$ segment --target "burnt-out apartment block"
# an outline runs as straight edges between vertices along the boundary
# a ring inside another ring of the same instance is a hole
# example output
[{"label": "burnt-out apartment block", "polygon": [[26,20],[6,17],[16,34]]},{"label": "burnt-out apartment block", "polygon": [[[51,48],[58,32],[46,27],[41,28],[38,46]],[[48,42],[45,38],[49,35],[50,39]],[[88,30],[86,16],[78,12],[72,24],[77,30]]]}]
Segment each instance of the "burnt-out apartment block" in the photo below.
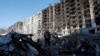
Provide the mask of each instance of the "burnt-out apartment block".
[{"label": "burnt-out apartment block", "polygon": [[62,17],[63,20],[65,18],[64,22],[65,20],[66,24],[65,24],[67,27],[68,33],[79,33],[85,29],[89,31],[89,32],[93,34],[97,32],[98,31],[100,31],[100,2],[97,2],[100,0],[61,0],[60,4],[61,2],[61,7],[62,13],[61,11]]},{"label": "burnt-out apartment block", "polygon": [[54,30],[54,21],[53,16],[54,18],[53,6],[50,4],[48,7],[42,10],[42,29],[44,33],[45,30],[49,30],[52,34]]},{"label": "burnt-out apartment block", "polygon": [[61,18],[62,20],[61,15],[61,4],[59,3],[55,3],[53,9],[54,13],[53,17],[54,15],[53,20],[54,18],[54,28],[55,32],[61,33],[59,32],[61,32],[62,24],[63,24]]},{"label": "burnt-out apartment block", "polygon": [[52,33],[56,32],[59,33],[63,34],[64,35],[74,34],[83,32],[88,31],[92,34],[94,34],[98,32],[100,32],[100,0],[60,0],[60,2],[58,2],[52,5],[51,4],[46,8],[45,8],[39,13],[38,13],[35,15],[26,19],[24,22],[18,22],[13,25],[9,27],[9,31],[13,30],[12,29],[17,32],[29,34],[27,33],[34,33],[32,34],[36,35],[36,37],[43,35],[44,31],[47,29]]},{"label": "burnt-out apartment block", "polygon": [[66,26],[67,26],[68,33],[71,33],[69,34],[76,32],[74,33],[79,33],[79,29],[82,28],[83,22],[82,24],[83,20],[83,16],[82,11],[83,10],[82,7],[83,9],[82,5],[83,7],[82,2],[81,0],[61,0],[62,10],[62,16],[63,14],[62,18],[66,19],[64,21],[66,22]]},{"label": "burnt-out apartment block", "polygon": [[53,12],[54,12],[53,9],[53,5],[50,4],[49,7],[49,30],[52,34],[54,30],[53,27],[54,22],[53,15],[54,15]]},{"label": "burnt-out apartment block", "polygon": [[[42,10],[42,14],[43,16],[42,16],[42,28],[43,28],[43,32],[45,29],[48,29],[51,33],[58,32],[60,33],[62,28],[62,25],[65,25],[61,23],[64,23],[64,22],[62,22],[62,18],[61,18],[61,4],[60,3],[55,3],[54,5],[50,5],[46,8],[44,10]],[[63,21],[64,21],[64,20]]]},{"label": "burnt-out apartment block", "polygon": [[45,31],[47,29],[49,29],[49,7],[48,7],[42,10],[42,30]]},{"label": "burnt-out apartment block", "polygon": [[42,22],[43,30],[48,29],[52,32],[56,32],[65,34],[65,35],[67,34],[80,33],[85,30],[89,31],[92,35],[93,34],[99,31],[100,31],[100,4],[99,0],[60,0],[60,2],[58,3],[53,4],[55,5],[50,5],[46,8],[43,10],[42,11],[43,14],[42,19],[43,21]]}]

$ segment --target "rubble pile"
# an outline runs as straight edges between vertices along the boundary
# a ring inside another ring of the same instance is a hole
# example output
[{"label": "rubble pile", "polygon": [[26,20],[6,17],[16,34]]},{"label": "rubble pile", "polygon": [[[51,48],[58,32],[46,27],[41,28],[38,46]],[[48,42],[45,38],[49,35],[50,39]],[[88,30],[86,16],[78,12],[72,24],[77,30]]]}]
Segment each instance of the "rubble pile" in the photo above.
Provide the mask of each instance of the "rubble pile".
[{"label": "rubble pile", "polygon": [[31,39],[32,35],[33,34],[20,34],[15,32],[11,32],[9,33],[5,36],[0,38],[0,56],[65,56],[63,55],[68,56],[100,56],[100,38],[96,37],[95,38],[91,36],[92,37],[84,36],[86,37],[82,37],[76,36],[78,37],[72,36],[67,36],[66,38],[66,36],[59,38],[52,38],[51,41],[51,46],[47,48],[43,46],[45,45],[43,43],[44,41],[39,40],[36,42],[35,42]]},{"label": "rubble pile", "polygon": [[[88,37],[88,38],[86,37],[84,38],[84,37],[83,38],[82,37],[74,37],[72,36],[72,37],[62,37],[63,38],[56,39],[50,42],[54,42],[52,43],[52,47],[51,48],[52,48],[52,50],[55,50],[55,53],[53,52],[53,55],[56,56],[56,55],[59,55],[60,56],[60,54],[64,54],[64,55],[70,55],[70,56],[76,55],[76,56],[81,56],[82,55],[82,56],[100,56],[100,45],[98,43],[100,43],[100,42],[97,43],[94,39],[94,38],[90,38]],[[99,41],[100,41],[100,40]],[[56,50],[55,49],[56,49]],[[54,54],[55,54],[55,55]],[[62,56],[62,55],[61,56]]]},{"label": "rubble pile", "polygon": [[1,38],[0,39],[0,56],[48,56],[47,52],[45,50],[41,49],[39,45],[35,42],[30,39],[30,37],[33,35],[29,34],[20,34],[15,32],[11,32],[9,33],[5,36]]}]

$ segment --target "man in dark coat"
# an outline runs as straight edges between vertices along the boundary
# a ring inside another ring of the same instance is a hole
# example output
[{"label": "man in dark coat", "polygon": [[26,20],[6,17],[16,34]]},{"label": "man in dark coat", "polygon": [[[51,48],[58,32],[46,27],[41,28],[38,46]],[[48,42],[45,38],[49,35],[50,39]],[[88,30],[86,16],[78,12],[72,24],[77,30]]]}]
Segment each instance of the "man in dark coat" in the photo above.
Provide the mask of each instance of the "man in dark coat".
[{"label": "man in dark coat", "polygon": [[44,34],[45,46],[46,47],[50,46],[50,41],[51,35],[49,31],[47,29],[44,33]]}]

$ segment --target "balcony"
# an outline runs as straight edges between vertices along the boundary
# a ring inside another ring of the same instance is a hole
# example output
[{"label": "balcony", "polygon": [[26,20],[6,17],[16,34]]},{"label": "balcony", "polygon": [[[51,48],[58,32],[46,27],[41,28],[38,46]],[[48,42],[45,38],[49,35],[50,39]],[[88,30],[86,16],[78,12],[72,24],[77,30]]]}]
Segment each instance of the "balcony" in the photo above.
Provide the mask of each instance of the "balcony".
[{"label": "balcony", "polygon": [[75,6],[75,2],[71,2],[69,6]]},{"label": "balcony", "polygon": [[72,14],[69,14],[74,17],[76,16],[76,13]]},{"label": "balcony", "polygon": [[77,21],[77,18],[72,18],[70,19],[73,23]]},{"label": "balcony", "polygon": [[73,0],[68,0],[69,3],[73,3],[75,1]]},{"label": "balcony", "polygon": [[71,25],[77,25],[79,23],[77,21],[73,21],[72,20]]},{"label": "balcony", "polygon": [[72,15],[76,14],[76,11],[70,11],[69,14]]}]

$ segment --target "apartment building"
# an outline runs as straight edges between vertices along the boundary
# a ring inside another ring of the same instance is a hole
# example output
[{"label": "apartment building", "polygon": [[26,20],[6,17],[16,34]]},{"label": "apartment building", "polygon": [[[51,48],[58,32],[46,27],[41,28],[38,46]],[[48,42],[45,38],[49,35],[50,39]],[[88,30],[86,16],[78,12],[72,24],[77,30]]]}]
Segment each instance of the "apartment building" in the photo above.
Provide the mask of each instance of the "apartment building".
[{"label": "apartment building", "polygon": [[62,24],[61,14],[61,10],[60,6],[61,8],[60,3],[54,3],[56,4],[52,5],[51,4],[46,8],[43,10],[42,11],[43,15],[42,13],[42,22],[43,30],[48,29],[51,33],[58,32],[60,33],[61,32]]},{"label": "apartment building", "polygon": [[36,14],[32,16],[33,22],[33,26],[32,24],[33,30],[33,34],[35,35],[32,37],[36,39],[34,40],[36,40],[42,37],[42,12],[40,12],[36,13]]},{"label": "apartment building", "polygon": [[25,19],[23,23],[23,33],[26,34],[33,34],[33,37],[32,38],[34,41],[38,39],[39,38],[41,38],[42,34],[42,12],[39,12],[34,15]]},{"label": "apartment building", "polygon": [[100,21],[98,18],[100,18],[100,12],[99,14],[100,8],[100,2],[97,2],[100,0],[81,0],[83,1],[79,0],[60,0],[60,3],[55,3],[54,5],[50,5],[46,8],[43,10],[42,9],[43,15],[42,15],[43,17],[42,18],[43,22],[42,23],[43,29],[49,29],[50,32],[55,31],[53,32],[61,33],[65,35],[76,33],[80,33],[85,30],[86,30],[93,34],[97,32],[99,30],[100,30],[99,20]]},{"label": "apartment building", "polygon": [[[20,32],[19,31],[24,33],[25,34],[30,34],[30,33],[34,35],[33,38],[33,40],[37,40],[39,36],[40,37],[43,37],[43,34],[46,29],[47,29],[52,33],[56,32],[59,33],[64,34],[62,35],[67,35],[80,33],[86,30],[87,31],[88,31],[92,34],[99,32],[100,32],[100,0],[60,0],[60,2],[58,3],[56,3],[53,5],[50,4],[47,8],[43,9],[41,12],[37,13],[34,15],[25,19],[23,22],[22,24],[22,22],[18,22],[13,25],[9,27],[9,31],[13,30],[12,29],[16,31],[16,32]],[[23,24],[23,28],[22,26]]]},{"label": "apartment building", "polygon": [[[82,23],[82,18],[81,20],[82,16],[81,11],[81,7],[82,7],[80,2],[77,0],[69,0],[71,1],[67,0],[61,0],[62,16],[63,15],[65,15],[61,17],[65,19],[64,20],[66,23],[65,24],[67,31],[67,33],[72,34],[70,33],[78,32],[80,32],[75,30],[79,30],[79,24],[83,24]],[[80,0],[80,1],[81,1],[82,0]],[[79,23],[79,22],[80,22],[81,23]]]},{"label": "apartment building", "polygon": [[21,33],[23,32],[23,22],[16,22],[16,23],[12,25],[8,28],[8,32],[11,32],[12,30],[16,32]]},{"label": "apartment building", "polygon": [[72,34],[70,33],[79,33],[85,29],[89,31],[89,32],[93,34],[93,33],[97,32],[97,27],[98,29],[100,25],[99,24],[97,21],[100,21],[99,19],[97,20],[96,18],[100,18],[99,16],[100,14],[99,15],[100,6],[98,5],[100,5],[98,1],[99,0],[61,0],[60,4],[61,2],[62,13],[60,14],[65,15],[61,17],[66,19],[66,21],[67,25],[66,25],[68,32],[68,33]]},{"label": "apartment building", "polygon": [[62,29],[61,24],[62,26],[61,20],[62,22],[61,15],[61,8],[59,7],[61,7],[60,3],[55,3],[54,6],[53,11],[54,9],[54,22],[55,26],[54,24],[55,32],[61,32],[61,27]]},{"label": "apartment building", "polygon": [[49,6],[49,30],[52,34],[54,30],[54,26],[53,23],[54,25],[54,20],[53,15],[54,17],[53,5],[49,4],[48,8]]},{"label": "apartment building", "polygon": [[48,29],[49,31],[49,7],[48,7],[42,10],[42,28],[43,32]]},{"label": "apartment building", "polygon": [[27,18],[23,21],[23,33],[26,34],[32,34],[32,25],[31,27],[32,23],[32,20],[33,22],[32,17],[29,17]]}]

